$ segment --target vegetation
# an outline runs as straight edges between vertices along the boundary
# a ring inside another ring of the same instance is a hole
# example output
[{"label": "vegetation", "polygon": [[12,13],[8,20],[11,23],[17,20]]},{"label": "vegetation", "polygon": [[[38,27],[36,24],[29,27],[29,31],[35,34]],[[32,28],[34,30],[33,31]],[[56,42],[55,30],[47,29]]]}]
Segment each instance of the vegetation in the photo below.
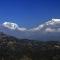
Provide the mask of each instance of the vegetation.
[{"label": "vegetation", "polygon": [[0,33],[0,60],[60,60],[60,42],[56,41],[47,41],[43,42],[42,40],[40,41],[34,40],[22,39],[18,39],[11,36],[6,35],[2,33]]}]

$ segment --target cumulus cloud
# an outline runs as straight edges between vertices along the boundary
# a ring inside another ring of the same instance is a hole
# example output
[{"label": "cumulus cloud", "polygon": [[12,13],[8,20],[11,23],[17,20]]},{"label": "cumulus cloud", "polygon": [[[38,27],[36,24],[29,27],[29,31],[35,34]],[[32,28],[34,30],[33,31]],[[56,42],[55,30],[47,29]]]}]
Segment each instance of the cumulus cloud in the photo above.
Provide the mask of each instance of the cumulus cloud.
[{"label": "cumulus cloud", "polygon": [[47,32],[55,32],[56,30],[57,29],[47,28],[44,30]]},{"label": "cumulus cloud", "polygon": [[60,22],[60,19],[52,19],[52,21],[59,22]]},{"label": "cumulus cloud", "polygon": [[8,28],[11,29],[15,30],[16,29],[20,31],[31,31],[29,32],[33,31],[37,31],[46,32],[60,32],[60,19],[53,19],[51,20],[50,20],[34,28],[28,29],[27,29],[23,27],[19,27],[16,23],[6,22],[3,23],[3,26]]},{"label": "cumulus cloud", "polygon": [[2,25],[7,28],[15,30],[16,29],[21,30],[19,31],[23,31],[27,29],[25,28],[21,28],[15,23],[8,22],[4,22]]},{"label": "cumulus cloud", "polygon": [[2,24],[5,28],[6,27],[10,29],[14,29],[14,30],[19,26],[15,23],[5,22]]},{"label": "cumulus cloud", "polygon": [[32,31],[36,31],[49,32],[59,32],[60,30],[60,19],[54,19],[50,20],[36,27],[31,29]]},{"label": "cumulus cloud", "polygon": [[25,28],[20,28],[20,27],[16,29],[23,31],[27,31],[27,29]]},{"label": "cumulus cloud", "polygon": [[[1,25],[3,25],[2,28],[3,26],[2,30],[4,28],[4,32],[6,32],[5,28],[4,27],[8,28],[13,30],[17,30],[16,32],[14,31],[13,32],[12,34],[10,30],[7,31],[9,35],[10,34],[13,36],[17,36],[19,38],[31,39],[35,39],[33,40],[38,39],[40,40],[41,38],[43,40],[44,39],[44,41],[47,37],[47,40],[49,36],[51,40],[52,35],[53,36],[55,41],[56,38],[55,37],[59,38],[60,40],[60,35],[59,37],[60,33],[60,19],[53,19],[51,20],[50,20],[42,24],[41,24],[38,26],[34,28],[34,27],[30,29],[27,29],[23,27],[18,26],[16,23],[6,22],[5,22]],[[17,31],[18,31],[18,32],[17,33]],[[20,31],[20,32],[19,33],[19,31]],[[9,34],[9,32],[10,32],[10,33]],[[49,33],[48,34],[48,32],[49,32]],[[44,37],[44,38],[43,38],[43,37]]]},{"label": "cumulus cloud", "polygon": [[42,24],[38,26],[38,27],[30,29],[32,31],[36,31],[41,29],[45,26]]}]

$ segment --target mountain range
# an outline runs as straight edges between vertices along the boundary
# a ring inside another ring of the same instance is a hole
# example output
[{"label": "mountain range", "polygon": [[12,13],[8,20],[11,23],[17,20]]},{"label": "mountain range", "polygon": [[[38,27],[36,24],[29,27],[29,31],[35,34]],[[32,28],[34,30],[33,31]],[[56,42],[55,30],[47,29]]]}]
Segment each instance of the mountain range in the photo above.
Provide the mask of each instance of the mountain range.
[{"label": "mountain range", "polygon": [[27,39],[40,40],[46,41],[47,40],[60,40],[60,19],[52,19],[48,21],[43,23],[44,24],[41,24],[38,26],[34,28],[29,29],[22,27],[21,28],[18,24],[10,22],[3,22],[5,23],[0,24],[0,31],[5,33],[6,34],[17,37],[18,38],[23,39]]}]

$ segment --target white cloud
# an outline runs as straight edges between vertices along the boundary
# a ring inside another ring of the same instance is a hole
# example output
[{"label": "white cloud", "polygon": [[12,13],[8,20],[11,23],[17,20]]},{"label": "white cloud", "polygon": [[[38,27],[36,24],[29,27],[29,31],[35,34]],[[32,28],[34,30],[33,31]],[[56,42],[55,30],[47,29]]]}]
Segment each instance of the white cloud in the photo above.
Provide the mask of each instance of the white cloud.
[{"label": "white cloud", "polygon": [[45,31],[48,32],[55,32],[57,30],[50,28],[46,28]]},{"label": "white cloud", "polygon": [[2,24],[5,28],[6,27],[10,29],[14,29],[14,30],[19,26],[15,23],[5,22]]},{"label": "white cloud", "polygon": [[54,25],[55,22],[51,20],[51,21],[46,22],[46,25]]},{"label": "white cloud", "polygon": [[38,26],[38,27],[30,29],[32,31],[36,31],[41,29],[45,26],[42,24]]},{"label": "white cloud", "polygon": [[21,31],[28,30],[25,28],[21,28],[15,23],[8,22],[4,22],[2,25],[7,28],[15,30],[16,29],[20,30]]},{"label": "white cloud", "polygon": [[[59,27],[60,25],[60,19],[53,19],[49,21],[44,23],[44,24],[39,25],[38,27],[30,29],[33,31],[37,31],[46,32],[59,32],[60,31],[60,27]],[[58,28],[54,28],[57,27],[58,27]]]},{"label": "white cloud", "polygon": [[[6,22],[3,23],[3,26],[8,28],[11,29],[15,30],[16,29],[20,31],[31,31],[29,32],[33,31],[37,31],[48,32],[56,32],[60,31],[60,26],[59,28],[60,25],[60,19],[53,19],[40,25],[34,28],[28,29],[27,29],[23,27],[19,27],[16,23]],[[57,26],[58,28],[54,28]]]},{"label": "white cloud", "polygon": [[52,19],[52,21],[59,22],[60,22],[60,19]]},{"label": "white cloud", "polygon": [[[57,20],[53,19],[49,21],[44,23],[34,28],[31,28],[31,29],[26,29],[27,28],[19,27],[16,23],[11,23],[11,22],[5,22],[2,25],[7,28],[12,29],[12,30],[16,30],[17,29],[17,31],[19,30],[20,32],[17,32],[18,34],[16,35],[18,37],[19,34],[19,38],[26,38],[29,39],[30,38],[31,39],[32,38],[32,39],[40,39],[41,38],[43,40],[44,38],[43,37],[47,37],[45,39],[48,38],[49,36],[55,36],[56,35],[58,37],[58,36],[60,37],[59,35],[60,34],[60,19],[59,20],[56,19]],[[57,32],[57,35],[56,35],[56,32]],[[48,34],[51,33],[51,35]],[[15,34],[13,34],[14,36]],[[50,32],[48,33],[48,32]],[[15,33],[15,32],[14,32]],[[54,33],[55,33],[55,34]],[[59,34],[58,34],[59,33]],[[51,38],[51,37],[50,37]],[[55,38],[55,37],[54,38]]]},{"label": "white cloud", "polygon": [[25,28],[17,28],[18,30],[23,31],[27,31],[27,29]]}]

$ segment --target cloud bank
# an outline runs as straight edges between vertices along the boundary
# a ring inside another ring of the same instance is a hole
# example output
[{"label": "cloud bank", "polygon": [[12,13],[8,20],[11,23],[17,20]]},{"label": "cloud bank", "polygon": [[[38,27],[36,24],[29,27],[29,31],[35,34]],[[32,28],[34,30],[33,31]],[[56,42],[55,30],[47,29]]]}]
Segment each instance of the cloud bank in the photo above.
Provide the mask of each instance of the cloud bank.
[{"label": "cloud bank", "polygon": [[[46,40],[50,39],[54,40],[51,38],[53,37],[55,41],[56,37],[58,39],[60,39],[60,19],[53,19],[51,20],[50,20],[44,23],[39,25],[39,26],[29,29],[22,27],[21,28],[18,24],[9,22],[5,22],[1,25],[6,28],[7,28],[7,30],[3,29],[5,33],[7,33],[11,35],[19,38],[30,39],[36,39],[34,40],[39,39],[37,40],[42,39],[43,40],[48,39]],[[8,31],[11,29],[13,31]],[[16,30],[18,31],[15,31]]]},{"label": "cloud bank", "polygon": [[4,22],[2,25],[7,28],[14,30],[16,30],[16,29],[20,31],[35,31],[48,32],[60,32],[60,19],[53,19],[51,20],[50,20],[34,28],[28,29],[23,27],[19,27],[18,24],[9,22]]},{"label": "cloud bank", "polygon": [[26,28],[21,28],[15,23],[8,22],[4,22],[2,25],[7,28],[14,30],[17,30],[15,29],[22,31],[26,30]]}]

